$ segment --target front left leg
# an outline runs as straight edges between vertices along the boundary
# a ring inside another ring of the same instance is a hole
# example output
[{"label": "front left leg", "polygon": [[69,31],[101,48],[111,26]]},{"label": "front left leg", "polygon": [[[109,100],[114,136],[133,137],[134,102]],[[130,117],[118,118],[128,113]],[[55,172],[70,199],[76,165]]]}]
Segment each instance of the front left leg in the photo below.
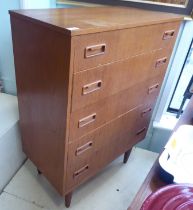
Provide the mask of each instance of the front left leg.
[{"label": "front left leg", "polygon": [[65,205],[68,209],[70,207],[72,196],[72,192],[71,192],[66,195],[65,196]]}]

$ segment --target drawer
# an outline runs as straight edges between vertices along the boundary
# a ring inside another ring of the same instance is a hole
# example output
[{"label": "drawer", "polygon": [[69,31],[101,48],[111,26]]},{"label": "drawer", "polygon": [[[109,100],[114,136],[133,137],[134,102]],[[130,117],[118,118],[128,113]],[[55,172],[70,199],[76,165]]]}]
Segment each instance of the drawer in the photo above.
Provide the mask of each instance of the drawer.
[{"label": "drawer", "polygon": [[96,128],[108,122],[125,113],[143,103],[148,102],[154,103],[159,93],[163,78],[159,76],[152,79],[146,80],[127,89],[116,94],[98,101],[94,104],[89,105],[72,113],[70,119],[70,134],[69,141],[72,141],[86,134]]},{"label": "drawer", "polygon": [[172,48],[175,42],[176,37],[179,29],[180,22],[175,22],[171,23],[168,23],[146,26],[115,31],[107,32],[85,35],[78,36],[72,38],[74,49],[74,72],[78,72],[87,69],[95,67],[115,61],[128,58],[128,57],[135,56],[140,54],[149,52],[153,50],[165,48]]},{"label": "drawer", "polygon": [[153,113],[145,110],[153,109],[153,104],[145,104],[147,105],[140,106],[134,109],[126,114],[107,124],[99,128],[85,136],[69,144],[68,152],[68,158],[67,187],[68,191],[73,188],[73,186],[79,185],[100,170],[104,166],[129,149],[139,141],[145,138],[149,123],[152,114]]},{"label": "drawer", "polygon": [[102,66],[95,69],[82,72],[78,73],[74,75],[73,85],[72,102],[72,112],[85,106],[94,103],[99,100],[106,97],[114,94],[131,87],[134,85],[144,81],[150,78],[153,78],[161,74],[164,75],[165,71],[166,71],[171,52],[167,49],[163,49],[165,50],[160,50],[138,56],[119,62],[114,63],[107,65]]}]

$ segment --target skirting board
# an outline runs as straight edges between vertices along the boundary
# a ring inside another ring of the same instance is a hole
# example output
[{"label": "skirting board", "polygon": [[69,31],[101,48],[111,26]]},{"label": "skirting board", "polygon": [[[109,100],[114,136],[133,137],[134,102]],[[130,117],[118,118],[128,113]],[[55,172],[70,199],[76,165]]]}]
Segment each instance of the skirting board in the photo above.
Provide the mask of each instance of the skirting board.
[{"label": "skirting board", "polygon": [[23,163],[26,158],[26,157],[22,151],[20,136],[18,125],[18,122],[12,126],[4,135],[0,137],[0,169],[1,173],[0,178],[0,192],[2,191],[4,187],[8,184],[11,179]]},{"label": "skirting board", "polygon": [[23,152],[22,153],[21,140],[18,122],[19,121],[18,110],[17,97],[15,96],[10,95],[2,93],[0,93],[0,172],[1,170],[0,177],[0,193],[6,185],[20,167],[26,158]]}]

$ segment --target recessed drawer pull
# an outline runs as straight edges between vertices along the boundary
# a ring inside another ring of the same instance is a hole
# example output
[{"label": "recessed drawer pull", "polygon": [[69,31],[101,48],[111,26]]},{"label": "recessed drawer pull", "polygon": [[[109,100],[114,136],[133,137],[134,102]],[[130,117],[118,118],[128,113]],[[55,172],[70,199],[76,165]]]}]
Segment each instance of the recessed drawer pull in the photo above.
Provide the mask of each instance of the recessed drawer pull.
[{"label": "recessed drawer pull", "polygon": [[90,142],[89,142],[82,146],[78,148],[77,149],[75,154],[76,156],[80,155],[92,147],[93,143],[91,140]]},{"label": "recessed drawer pull", "polygon": [[150,94],[155,91],[159,88],[159,83],[156,84],[148,88],[148,94]]},{"label": "recessed drawer pull", "polygon": [[155,68],[156,66],[156,68],[163,65],[167,63],[167,57],[163,57],[165,58],[158,59],[156,62]]},{"label": "recessed drawer pull", "polygon": [[163,35],[163,40],[169,39],[174,37],[175,31],[176,30],[168,30],[170,31],[165,31]]},{"label": "recessed drawer pull", "polygon": [[79,119],[78,127],[80,128],[85,126],[95,121],[96,119],[96,113],[94,113],[86,117],[81,119],[80,121]]},{"label": "recessed drawer pull", "polygon": [[102,81],[101,80],[97,80],[99,81],[96,81],[92,83],[88,84],[84,86],[83,85],[82,94],[85,95],[91,93],[100,89],[102,85]]},{"label": "recessed drawer pull", "polygon": [[85,58],[90,58],[96,56],[103,55],[105,53],[106,49],[106,44],[97,44],[99,45],[95,45],[86,47],[85,52]]},{"label": "recessed drawer pull", "polygon": [[79,171],[74,172],[73,177],[75,178],[79,176],[83,173],[89,169],[89,165],[85,165],[85,166],[78,170]]},{"label": "recessed drawer pull", "polygon": [[139,135],[145,131],[146,131],[146,127],[145,127],[141,129],[135,134],[138,135]]},{"label": "recessed drawer pull", "polygon": [[141,116],[143,117],[145,117],[143,116],[152,111],[152,108],[147,108],[146,110],[142,111]]}]

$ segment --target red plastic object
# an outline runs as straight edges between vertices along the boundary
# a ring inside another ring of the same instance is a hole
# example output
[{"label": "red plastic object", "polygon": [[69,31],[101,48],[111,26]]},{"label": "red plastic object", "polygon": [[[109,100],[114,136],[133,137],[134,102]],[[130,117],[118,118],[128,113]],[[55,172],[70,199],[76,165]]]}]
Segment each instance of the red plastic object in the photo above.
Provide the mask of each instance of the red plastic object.
[{"label": "red plastic object", "polygon": [[187,184],[177,184],[173,185],[169,185],[160,189],[153,193],[146,199],[141,208],[141,210],[193,210],[193,185]]}]

